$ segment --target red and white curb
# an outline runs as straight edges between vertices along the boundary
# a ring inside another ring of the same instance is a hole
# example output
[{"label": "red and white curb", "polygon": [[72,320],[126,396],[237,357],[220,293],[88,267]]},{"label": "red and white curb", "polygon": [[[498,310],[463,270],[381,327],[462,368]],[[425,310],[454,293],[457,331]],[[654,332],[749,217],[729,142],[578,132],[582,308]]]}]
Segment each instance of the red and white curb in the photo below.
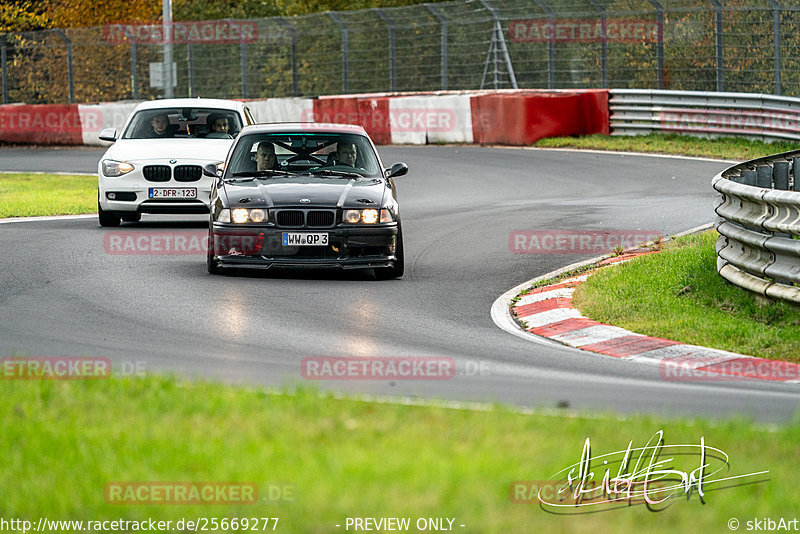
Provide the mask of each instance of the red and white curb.
[{"label": "red and white curb", "polygon": [[[601,323],[585,317],[572,304],[572,296],[576,287],[586,280],[590,273],[561,280],[557,283],[532,289],[513,303],[510,302],[523,291],[521,286],[514,288],[498,300],[492,310],[493,319],[501,328],[508,330],[509,323],[501,319],[495,306],[507,299],[506,313],[522,337],[557,343],[592,353],[658,366],[661,377],[665,380],[678,381],[725,381],[749,379],[777,381],[788,383],[800,383],[800,364],[765,359],[638,334],[622,328]],[[643,253],[631,253],[598,262],[598,266],[624,262]],[[508,295],[513,292],[517,293],[509,299]],[[531,283],[521,285],[530,287]]]}]

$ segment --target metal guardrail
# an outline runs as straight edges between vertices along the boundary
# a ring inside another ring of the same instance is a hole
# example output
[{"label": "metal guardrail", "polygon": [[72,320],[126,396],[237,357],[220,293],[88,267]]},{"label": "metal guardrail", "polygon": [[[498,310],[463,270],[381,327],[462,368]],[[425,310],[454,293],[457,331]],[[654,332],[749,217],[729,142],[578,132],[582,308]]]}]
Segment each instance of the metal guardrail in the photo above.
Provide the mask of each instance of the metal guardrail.
[{"label": "metal guardrail", "polygon": [[784,300],[800,304],[800,213],[800,149],[753,160],[735,165],[715,176],[711,185],[721,194],[721,201],[715,210],[718,216],[716,227],[720,235],[716,243],[718,273],[732,283],[766,297]]},{"label": "metal guardrail", "polygon": [[656,132],[690,134],[712,137],[717,136],[740,136],[752,139],[769,141],[778,140],[800,140],[800,98],[746,93],[611,89],[609,104],[611,135],[636,135]]}]

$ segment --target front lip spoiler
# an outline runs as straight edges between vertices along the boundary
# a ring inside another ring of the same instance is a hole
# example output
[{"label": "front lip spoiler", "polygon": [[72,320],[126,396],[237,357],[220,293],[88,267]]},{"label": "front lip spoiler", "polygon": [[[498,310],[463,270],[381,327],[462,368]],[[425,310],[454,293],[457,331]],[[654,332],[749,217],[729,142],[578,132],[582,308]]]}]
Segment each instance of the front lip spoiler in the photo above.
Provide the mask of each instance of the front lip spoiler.
[{"label": "front lip spoiler", "polygon": [[296,260],[280,261],[257,259],[252,257],[242,258],[234,256],[219,257],[215,260],[218,267],[223,268],[232,268],[258,270],[283,269],[333,269],[350,270],[380,268],[394,267],[394,259],[382,258],[351,260],[342,262],[327,260],[310,260],[300,262]]}]

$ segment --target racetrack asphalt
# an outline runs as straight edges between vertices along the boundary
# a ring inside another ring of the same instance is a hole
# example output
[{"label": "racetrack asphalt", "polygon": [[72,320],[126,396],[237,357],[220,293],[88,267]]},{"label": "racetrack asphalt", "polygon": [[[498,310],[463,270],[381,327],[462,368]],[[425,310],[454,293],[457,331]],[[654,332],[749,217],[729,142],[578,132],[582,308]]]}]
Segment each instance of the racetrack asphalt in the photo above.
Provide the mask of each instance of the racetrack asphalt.
[{"label": "racetrack asphalt", "polygon": [[[142,362],[148,371],[165,371],[242,383],[285,385],[304,383],[299,366],[303,358],[319,356],[434,356],[455,358],[461,372],[455,379],[415,381],[313,381],[317,386],[338,391],[470,401],[495,401],[519,405],[676,415],[742,415],[765,421],[788,420],[797,411],[800,392],[794,384],[744,382],[708,383],[664,381],[656,369],[564,347],[536,344],[499,330],[489,314],[496,297],[522,282],[597,254],[515,254],[509,247],[509,234],[521,230],[652,230],[671,235],[712,221],[715,196],[710,179],[730,163],[687,159],[510,148],[432,146],[428,147],[378,147],[385,165],[401,160],[409,163],[410,174],[397,179],[406,246],[406,274],[401,280],[381,282],[359,273],[293,271],[226,277],[208,276],[202,255],[123,255],[107,253],[104,238],[114,229],[101,229],[93,218],[4,224],[0,231],[0,355],[109,357],[116,363]],[[0,170],[94,172],[102,149],[4,148],[0,153]],[[140,225],[124,225],[120,230],[133,232],[200,231],[208,227],[205,216],[146,216]]]}]

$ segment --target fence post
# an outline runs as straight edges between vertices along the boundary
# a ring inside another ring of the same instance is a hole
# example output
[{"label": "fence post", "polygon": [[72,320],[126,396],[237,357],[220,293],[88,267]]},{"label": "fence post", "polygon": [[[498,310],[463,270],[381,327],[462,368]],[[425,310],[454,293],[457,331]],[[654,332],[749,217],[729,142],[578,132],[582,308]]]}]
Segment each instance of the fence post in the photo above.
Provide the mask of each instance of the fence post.
[{"label": "fence post", "polygon": [[327,12],[330,17],[339,25],[342,33],[342,60],[343,94],[349,94],[348,64],[349,47],[348,34],[348,30],[346,26],[335,12]]},{"label": "fence post", "polygon": [[54,32],[63,39],[67,47],[67,57],[68,79],[69,101],[71,104],[75,102],[74,95],[74,84],[73,61],[73,51],[71,42],[64,31],[60,29],[56,29]]},{"label": "fence post", "polygon": [[[482,5],[490,12],[494,20],[493,34],[489,52],[491,53],[493,48],[495,56],[495,89],[498,89],[497,68],[498,61],[497,56],[498,49],[503,54],[511,83],[513,88],[517,89],[517,83],[514,71],[506,45],[504,34],[496,9],[489,5],[488,0],[479,0]],[[488,55],[487,57],[487,67],[488,65]]]},{"label": "fence post", "polygon": [[715,10],[715,37],[716,59],[716,80],[717,91],[720,92],[724,91],[724,67],[722,29],[722,7],[719,0],[710,0]]},{"label": "fence post", "polygon": [[393,21],[381,9],[376,7],[372,10],[386,23],[389,30],[389,49],[390,71],[390,92],[396,92],[396,59],[395,52],[396,48],[395,31],[395,27]]},{"label": "fence post", "polygon": [[187,64],[188,86],[188,94],[189,98],[193,98],[193,85],[194,81],[193,68],[193,43],[188,41],[187,46]]},{"label": "fence post", "polygon": [[131,41],[131,75],[132,93],[132,97],[134,100],[138,99],[138,80],[137,57],[137,45],[135,41]]},{"label": "fence post", "polygon": [[278,17],[277,20],[280,24],[290,32],[291,38],[291,60],[292,76],[293,96],[299,96],[299,84],[297,60],[297,29],[282,17]]},{"label": "fence post", "polygon": [[606,8],[596,0],[590,0],[590,2],[600,15],[602,31],[601,40],[601,68],[602,88],[608,88],[607,47],[607,23]]},{"label": "fence post", "polygon": [[[548,40],[548,89],[555,89],[555,42],[553,37]],[[552,9],[541,0],[536,0],[536,3],[541,10],[547,15],[548,25],[554,29],[555,27],[554,15]]]},{"label": "fence post", "polygon": [[778,95],[782,95],[781,63],[780,36],[780,8],[775,0],[769,0],[773,13],[773,34],[774,82],[774,94]]},{"label": "fence post", "polygon": [[657,47],[656,51],[657,57],[657,65],[658,89],[662,90],[665,89],[664,76],[664,60],[663,37],[664,10],[661,4],[656,0],[647,0],[656,9],[657,25]]},{"label": "fence post", "polygon": [[2,104],[9,104],[8,86],[7,71],[7,49],[6,42],[3,36],[0,36],[0,59],[2,75],[2,91],[3,95]]},{"label": "fence post", "polygon": [[442,90],[448,90],[448,48],[447,44],[448,40],[448,24],[446,19],[437,6],[426,3],[422,4],[438,19],[441,29],[441,80]]}]

